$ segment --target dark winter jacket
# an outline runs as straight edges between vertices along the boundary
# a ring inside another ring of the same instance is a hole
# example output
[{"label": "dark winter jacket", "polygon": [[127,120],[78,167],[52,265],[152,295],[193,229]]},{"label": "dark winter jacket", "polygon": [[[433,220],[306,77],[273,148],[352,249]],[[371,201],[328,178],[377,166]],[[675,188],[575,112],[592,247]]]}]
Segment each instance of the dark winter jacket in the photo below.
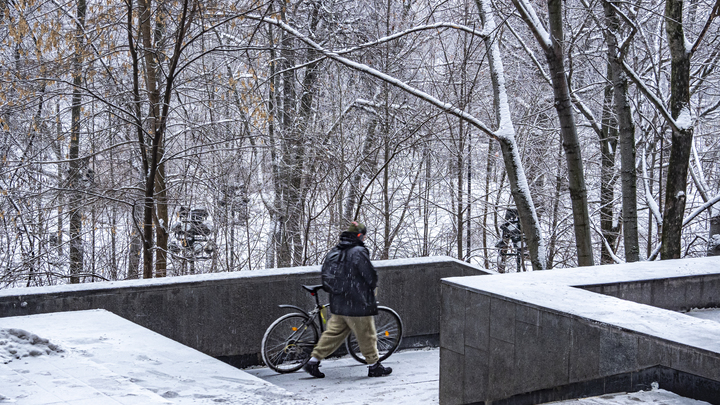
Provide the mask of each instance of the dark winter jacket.
[{"label": "dark winter jacket", "polygon": [[340,237],[340,243],[333,249],[339,249],[344,251],[340,275],[350,280],[350,289],[342,294],[330,294],[330,309],[333,314],[348,316],[368,316],[377,314],[377,305],[374,291],[377,285],[377,273],[370,261],[368,250],[356,235],[348,232],[343,232]]}]

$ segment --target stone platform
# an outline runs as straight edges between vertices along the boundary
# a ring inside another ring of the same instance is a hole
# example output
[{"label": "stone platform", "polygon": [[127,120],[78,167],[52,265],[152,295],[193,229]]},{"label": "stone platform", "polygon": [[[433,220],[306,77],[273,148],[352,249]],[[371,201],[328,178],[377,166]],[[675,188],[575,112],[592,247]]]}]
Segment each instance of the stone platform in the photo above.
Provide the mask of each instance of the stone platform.
[{"label": "stone platform", "polygon": [[691,317],[676,311],[720,306],[720,257],[711,257],[523,273],[443,279],[442,298],[440,371],[440,404],[534,404],[615,392],[631,392],[650,388],[651,382],[658,382],[660,387],[686,397],[720,404],[720,326],[717,322]]}]

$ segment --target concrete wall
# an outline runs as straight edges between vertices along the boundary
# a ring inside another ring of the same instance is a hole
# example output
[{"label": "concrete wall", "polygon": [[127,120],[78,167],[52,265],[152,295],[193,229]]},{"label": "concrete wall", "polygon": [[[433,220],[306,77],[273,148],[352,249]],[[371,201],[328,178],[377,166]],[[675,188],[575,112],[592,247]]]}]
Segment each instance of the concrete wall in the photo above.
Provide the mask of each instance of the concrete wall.
[{"label": "concrete wall", "polygon": [[[314,303],[313,298],[301,288],[301,284],[320,284],[319,266],[232,273],[224,273],[143,280],[0,290],[0,317],[92,309],[105,309],[156,332],[205,353],[238,365],[258,364],[259,360],[260,342],[266,328],[278,317],[289,311],[278,308],[278,304],[293,304],[310,310]],[[436,339],[439,332],[440,302],[440,278],[484,274],[483,271],[448,257],[436,257],[374,262],[380,278],[378,297],[380,303],[396,310],[404,321],[404,340],[410,343]]]},{"label": "concrete wall", "polygon": [[[688,397],[720,405],[720,323],[698,319],[661,308],[680,309],[713,306],[717,301],[720,259],[692,259],[666,262],[658,269],[644,264],[547,271],[521,275],[498,275],[487,277],[452,278],[443,281],[440,350],[440,404],[534,404],[618,392],[630,392],[649,388],[652,382],[660,382],[660,387]],[[616,297],[631,298],[627,302]]]}]

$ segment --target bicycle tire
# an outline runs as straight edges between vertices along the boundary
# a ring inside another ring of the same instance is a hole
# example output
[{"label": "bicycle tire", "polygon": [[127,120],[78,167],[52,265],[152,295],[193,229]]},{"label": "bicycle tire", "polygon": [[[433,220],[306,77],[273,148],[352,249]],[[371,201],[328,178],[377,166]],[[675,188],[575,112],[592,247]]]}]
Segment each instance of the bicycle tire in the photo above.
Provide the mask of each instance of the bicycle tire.
[{"label": "bicycle tire", "polygon": [[[402,321],[398,314],[390,308],[382,306],[378,306],[378,315],[374,316],[377,335],[377,346],[379,358],[378,362],[388,358],[399,346],[401,342],[403,329]],[[354,359],[363,364],[367,364],[360,350],[359,344],[356,338],[352,332],[346,339],[345,344],[347,351]]]},{"label": "bicycle tire", "polygon": [[282,316],[273,322],[266,331],[262,339],[261,348],[262,361],[270,368],[279,373],[290,373],[298,370],[310,360],[312,350],[319,340],[319,335],[317,327],[313,321],[302,313],[291,313]]}]

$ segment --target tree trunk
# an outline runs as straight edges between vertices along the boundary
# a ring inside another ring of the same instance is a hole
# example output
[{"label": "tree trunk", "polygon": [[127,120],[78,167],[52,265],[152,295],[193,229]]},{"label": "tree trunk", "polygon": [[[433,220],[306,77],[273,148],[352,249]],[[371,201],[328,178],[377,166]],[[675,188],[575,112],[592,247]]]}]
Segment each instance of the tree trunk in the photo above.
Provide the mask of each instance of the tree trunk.
[{"label": "tree trunk", "polygon": [[709,238],[707,256],[720,256],[720,209],[711,209],[712,215],[710,222]]},{"label": "tree trunk", "polygon": [[[648,224],[646,257],[651,257],[653,250],[653,239],[655,236],[653,229],[654,216],[650,209],[648,211]],[[649,169],[649,174],[647,177],[646,181],[649,181],[648,186],[650,198],[653,198],[653,189],[655,182],[654,175],[658,152],[654,150],[652,152],[652,162]],[[660,191],[658,194],[660,199],[662,198],[662,176],[659,176],[658,183]],[[659,230],[658,235],[661,235],[661,224],[658,224]],[[662,163],[660,166],[660,171],[662,171]],[[662,156],[662,148],[660,153]],[[661,201],[659,205],[661,207]]]},{"label": "tree trunk", "polygon": [[[127,279],[137,279],[139,275],[140,256],[142,253],[142,249],[143,245],[142,240],[140,233],[136,231],[134,226],[130,233],[130,246],[128,252],[128,258]],[[136,221],[136,219],[132,217],[132,221]]]},{"label": "tree trunk", "polygon": [[562,149],[558,148],[558,155],[556,160],[557,164],[557,168],[555,180],[555,187],[553,199],[553,204],[551,226],[552,232],[549,243],[548,252],[548,268],[552,268],[554,264],[554,257],[557,250],[556,246],[558,238],[558,234],[560,210],[560,205],[561,193],[563,186],[564,178],[562,175]]},{"label": "tree trunk", "polygon": [[466,241],[465,260],[470,263],[472,246],[472,229],[471,225],[472,215],[472,160],[471,149],[472,145],[470,132],[468,132],[467,149],[467,160],[466,164],[467,170],[467,178],[466,203],[465,210],[466,224],[465,228],[466,234]]},{"label": "tree trunk", "polygon": [[[614,91],[612,86],[606,86],[605,91],[605,99],[603,105],[602,130],[602,137],[600,140],[601,162],[600,195],[600,225],[602,234],[607,243],[607,247],[605,243],[601,244],[601,264],[611,264],[615,262],[613,258],[614,252],[608,250],[608,246],[613,247],[618,236],[619,226],[614,225],[615,220],[614,207],[615,165],[616,150],[618,138],[617,123],[612,114],[612,99]],[[610,68],[608,65],[608,72]]]},{"label": "tree trunk", "polygon": [[686,48],[682,22],[683,0],[666,0],[665,17],[666,32],[671,54],[670,105],[670,112],[673,118],[679,122],[678,128],[672,128],[672,141],[668,165],[663,218],[661,260],[681,258],[681,242],[682,226],[686,201],[686,191],[689,162],[693,136],[693,129],[687,121],[677,119],[683,114],[687,114],[689,119],[690,85],[690,50]]},{"label": "tree trunk", "polygon": [[159,148],[160,160],[155,181],[155,216],[154,216],[156,240],[155,263],[155,277],[165,277],[167,273],[167,251],[169,235],[168,231],[169,227],[168,199],[165,181],[165,166],[162,159],[162,155],[164,155],[164,142],[161,141]]},{"label": "tree trunk", "polygon": [[[485,172],[485,198],[488,199],[490,195],[490,191],[491,179],[495,162],[493,142],[489,140],[488,145],[487,158]],[[489,270],[490,267],[490,261],[487,235],[488,223],[488,212],[490,204],[486,202],[483,208],[482,233],[482,237],[484,257],[484,267]]]},{"label": "tree trunk", "polygon": [[[63,219],[64,215],[63,211],[65,199],[63,193],[58,193],[57,214],[57,241],[56,250],[58,259],[58,269],[63,268],[63,243],[64,223]],[[62,164],[63,157],[62,148],[60,143],[62,138],[62,121],[57,119],[56,128],[56,136],[52,144],[56,160],[57,160],[58,184],[62,185],[63,178],[62,173],[65,172],[63,162]],[[56,106],[56,115],[60,117],[60,108],[58,103]]]},{"label": "tree trunk", "polygon": [[[288,217],[291,213],[290,202],[292,168],[295,163],[293,158],[294,148],[292,137],[292,129],[295,124],[296,113],[295,78],[295,72],[292,68],[295,60],[294,41],[290,34],[283,32],[281,36],[281,46],[280,57],[283,73],[281,121],[282,137],[288,140],[284,144],[280,158],[277,181],[280,185],[280,193],[276,198],[280,199],[276,207],[279,212],[280,229],[281,229],[279,244],[276,249],[278,267],[290,267],[292,262],[291,241],[288,235],[291,231],[288,227]],[[283,19],[287,18],[283,6],[281,14]]]},{"label": "tree trunk", "polygon": [[77,7],[75,49],[73,59],[73,88],[71,114],[71,134],[68,157],[69,161],[69,187],[72,191],[69,200],[69,231],[70,283],[79,283],[80,279],[78,275],[83,272],[82,220],[83,214],[83,197],[80,190],[81,186],[83,163],[79,158],[80,130],[80,121],[82,114],[82,96],[80,88],[82,81],[84,43],[84,25],[87,6],[85,0],[77,0]]},{"label": "tree trunk", "polygon": [[[156,121],[160,113],[155,109],[159,108],[159,93],[157,88],[155,51],[153,52],[151,28],[152,19],[151,6],[151,0],[139,0],[139,14],[140,34],[143,42],[145,63],[145,83],[147,88],[150,105],[149,125],[151,138],[155,136],[157,127]],[[143,210],[143,278],[153,278],[153,252],[152,248],[154,237],[152,224],[153,219],[155,183],[154,178],[157,167],[154,163],[152,157],[155,151],[151,150],[145,152],[148,156],[148,166],[146,171],[143,175],[145,180],[145,192]],[[148,148],[147,144],[140,147]]]},{"label": "tree trunk", "polygon": [[[276,180],[280,185],[280,193],[276,207],[284,223],[282,237],[277,250],[277,265],[282,268],[303,264],[303,253],[302,232],[305,192],[305,169],[306,151],[305,147],[308,127],[312,112],[312,104],[316,89],[318,62],[310,63],[316,59],[316,50],[309,48],[304,60],[308,64],[301,85],[303,89],[298,110],[297,105],[297,94],[295,88],[295,55],[294,40],[289,33],[283,32],[281,42],[281,58],[284,71],[282,75],[283,83],[282,111],[283,151]],[[320,5],[316,0],[313,4],[309,23],[310,35],[313,36],[319,22]],[[286,22],[287,16],[283,8],[281,18]]]},{"label": "tree trunk", "polygon": [[431,177],[431,156],[429,147],[426,144],[423,154],[423,159],[425,166],[425,175],[423,195],[424,195],[423,202],[423,235],[422,256],[429,256],[429,229],[430,207],[429,199],[430,201]]},{"label": "tree trunk", "polygon": [[[457,224],[456,227],[457,260],[464,260],[463,249],[464,245],[463,241],[464,233],[464,157],[463,155],[465,151],[464,145],[463,120],[459,120],[458,141],[456,160],[456,178],[457,182],[456,197],[457,198],[456,205],[455,219]],[[464,99],[460,102],[464,103]],[[463,105],[459,108],[463,109]]]},{"label": "tree trunk", "polygon": [[372,150],[376,142],[376,129],[378,121],[377,118],[373,118],[369,125],[361,156],[362,160],[351,179],[348,189],[344,210],[343,219],[349,222],[358,219],[354,218],[355,212],[355,204],[357,203],[358,191],[363,174],[369,176],[374,165],[370,162]]},{"label": "tree trunk", "polygon": [[552,47],[545,51],[550,71],[555,99],[554,103],[561,126],[560,130],[567,163],[570,194],[572,203],[576,247],[579,266],[590,266],[594,264],[586,187],[581,152],[564,64],[562,4],[561,0],[548,0],[549,24]]},{"label": "tree trunk", "polygon": [[[300,99],[300,106],[296,128],[297,132],[293,138],[297,143],[295,147],[296,152],[293,176],[293,197],[291,202],[294,215],[289,219],[289,223],[292,228],[293,248],[293,265],[296,266],[305,264],[303,258],[304,246],[302,238],[303,232],[302,228],[307,190],[307,174],[305,169],[306,157],[306,140],[313,111],[312,107],[318,79],[317,72],[320,66],[319,62],[313,62],[307,66],[302,83],[302,95]],[[314,35],[320,20],[320,1],[313,1],[309,25],[310,35]],[[305,59],[306,63],[315,60],[317,56],[317,51],[311,48],[307,52]]]},{"label": "tree trunk", "polygon": [[[276,89],[279,89],[279,77],[276,73],[277,60],[275,48],[271,46],[269,50],[270,58],[269,64],[270,76],[270,84],[268,87],[268,96],[267,107],[269,115],[268,122],[268,134],[272,177],[274,190],[274,200],[271,207],[268,209],[271,220],[272,228],[267,238],[265,257],[265,268],[274,268],[276,261],[276,255],[281,239],[277,232],[280,227],[281,195],[282,193],[281,181],[279,171],[278,151],[275,133],[275,121],[278,116],[276,99],[278,96]],[[275,43],[273,27],[269,26],[268,31],[269,43]],[[272,4],[269,11],[272,11]]]},{"label": "tree trunk", "polygon": [[[149,93],[149,114],[151,127],[150,132],[156,140],[156,147],[155,158],[151,160],[151,165],[156,168],[153,185],[153,193],[149,197],[153,200],[154,208],[152,215],[152,220],[155,225],[155,262],[154,277],[166,277],[167,265],[168,222],[169,218],[167,204],[167,193],[165,184],[164,149],[164,135],[161,128],[163,119],[161,108],[161,98],[160,89],[162,85],[162,78],[160,74],[160,60],[158,56],[160,44],[164,37],[163,20],[163,5],[159,2],[156,11],[156,24],[153,30],[155,36],[151,37],[151,23],[149,19],[142,21],[143,40],[146,49],[152,49],[156,52],[146,52],[146,81]],[[151,0],[145,0],[147,9],[151,9]]]},{"label": "tree trunk", "polygon": [[[384,145],[384,156],[383,179],[382,191],[383,203],[383,218],[384,222],[383,233],[383,246],[380,257],[381,260],[385,260],[389,259],[391,227],[391,200],[389,187],[390,183],[389,166],[388,162],[390,157],[389,123],[389,119],[386,113],[385,124],[383,129]],[[386,103],[386,111],[387,113],[389,107],[389,103]]]},{"label": "tree trunk", "polygon": [[[143,214],[143,278],[151,278],[153,274],[152,241],[156,237],[156,255],[155,276],[160,277],[166,275],[167,233],[168,222],[167,201],[163,158],[164,154],[164,139],[174,82],[179,62],[186,39],[186,28],[191,26],[198,8],[198,3],[185,0],[181,3],[182,11],[178,18],[179,26],[177,33],[173,37],[173,52],[162,77],[159,75],[160,69],[160,38],[165,39],[163,19],[164,13],[163,4],[159,3],[157,14],[153,16],[151,0],[139,0],[139,23],[143,46],[145,81],[147,88],[149,107],[148,125],[151,142],[146,142],[139,128],[139,137],[143,155],[145,187]],[[134,82],[135,102],[140,103],[138,81]],[[132,20],[129,13],[129,35],[131,42]],[[134,63],[138,63],[136,51],[131,47]],[[136,125],[142,125],[137,111],[138,121]],[[155,236],[153,232],[153,221],[156,226]],[[153,21],[156,21],[155,29],[151,28]],[[162,95],[160,91],[161,83],[164,88]],[[137,76],[135,65],[132,69]]]},{"label": "tree trunk", "polygon": [[[532,199],[522,163],[515,139],[515,132],[509,112],[509,105],[505,85],[504,70],[498,44],[489,35],[484,39],[490,66],[494,98],[494,110],[499,129],[497,131],[506,171],[524,235],[526,239],[534,271],[546,269],[547,262],[545,243]],[[495,32],[495,23],[493,14],[488,0],[475,0],[485,29],[489,32]]]},{"label": "tree trunk", "polygon": [[613,97],[614,103],[614,109],[617,119],[620,144],[622,197],[622,218],[625,258],[626,262],[634,262],[639,260],[639,247],[637,217],[637,177],[636,172],[635,125],[633,121],[631,105],[628,95],[628,80],[622,66],[622,50],[618,48],[617,38],[620,34],[620,21],[614,7],[607,1],[603,2],[608,31],[606,37],[608,48],[609,75],[614,87]]}]

